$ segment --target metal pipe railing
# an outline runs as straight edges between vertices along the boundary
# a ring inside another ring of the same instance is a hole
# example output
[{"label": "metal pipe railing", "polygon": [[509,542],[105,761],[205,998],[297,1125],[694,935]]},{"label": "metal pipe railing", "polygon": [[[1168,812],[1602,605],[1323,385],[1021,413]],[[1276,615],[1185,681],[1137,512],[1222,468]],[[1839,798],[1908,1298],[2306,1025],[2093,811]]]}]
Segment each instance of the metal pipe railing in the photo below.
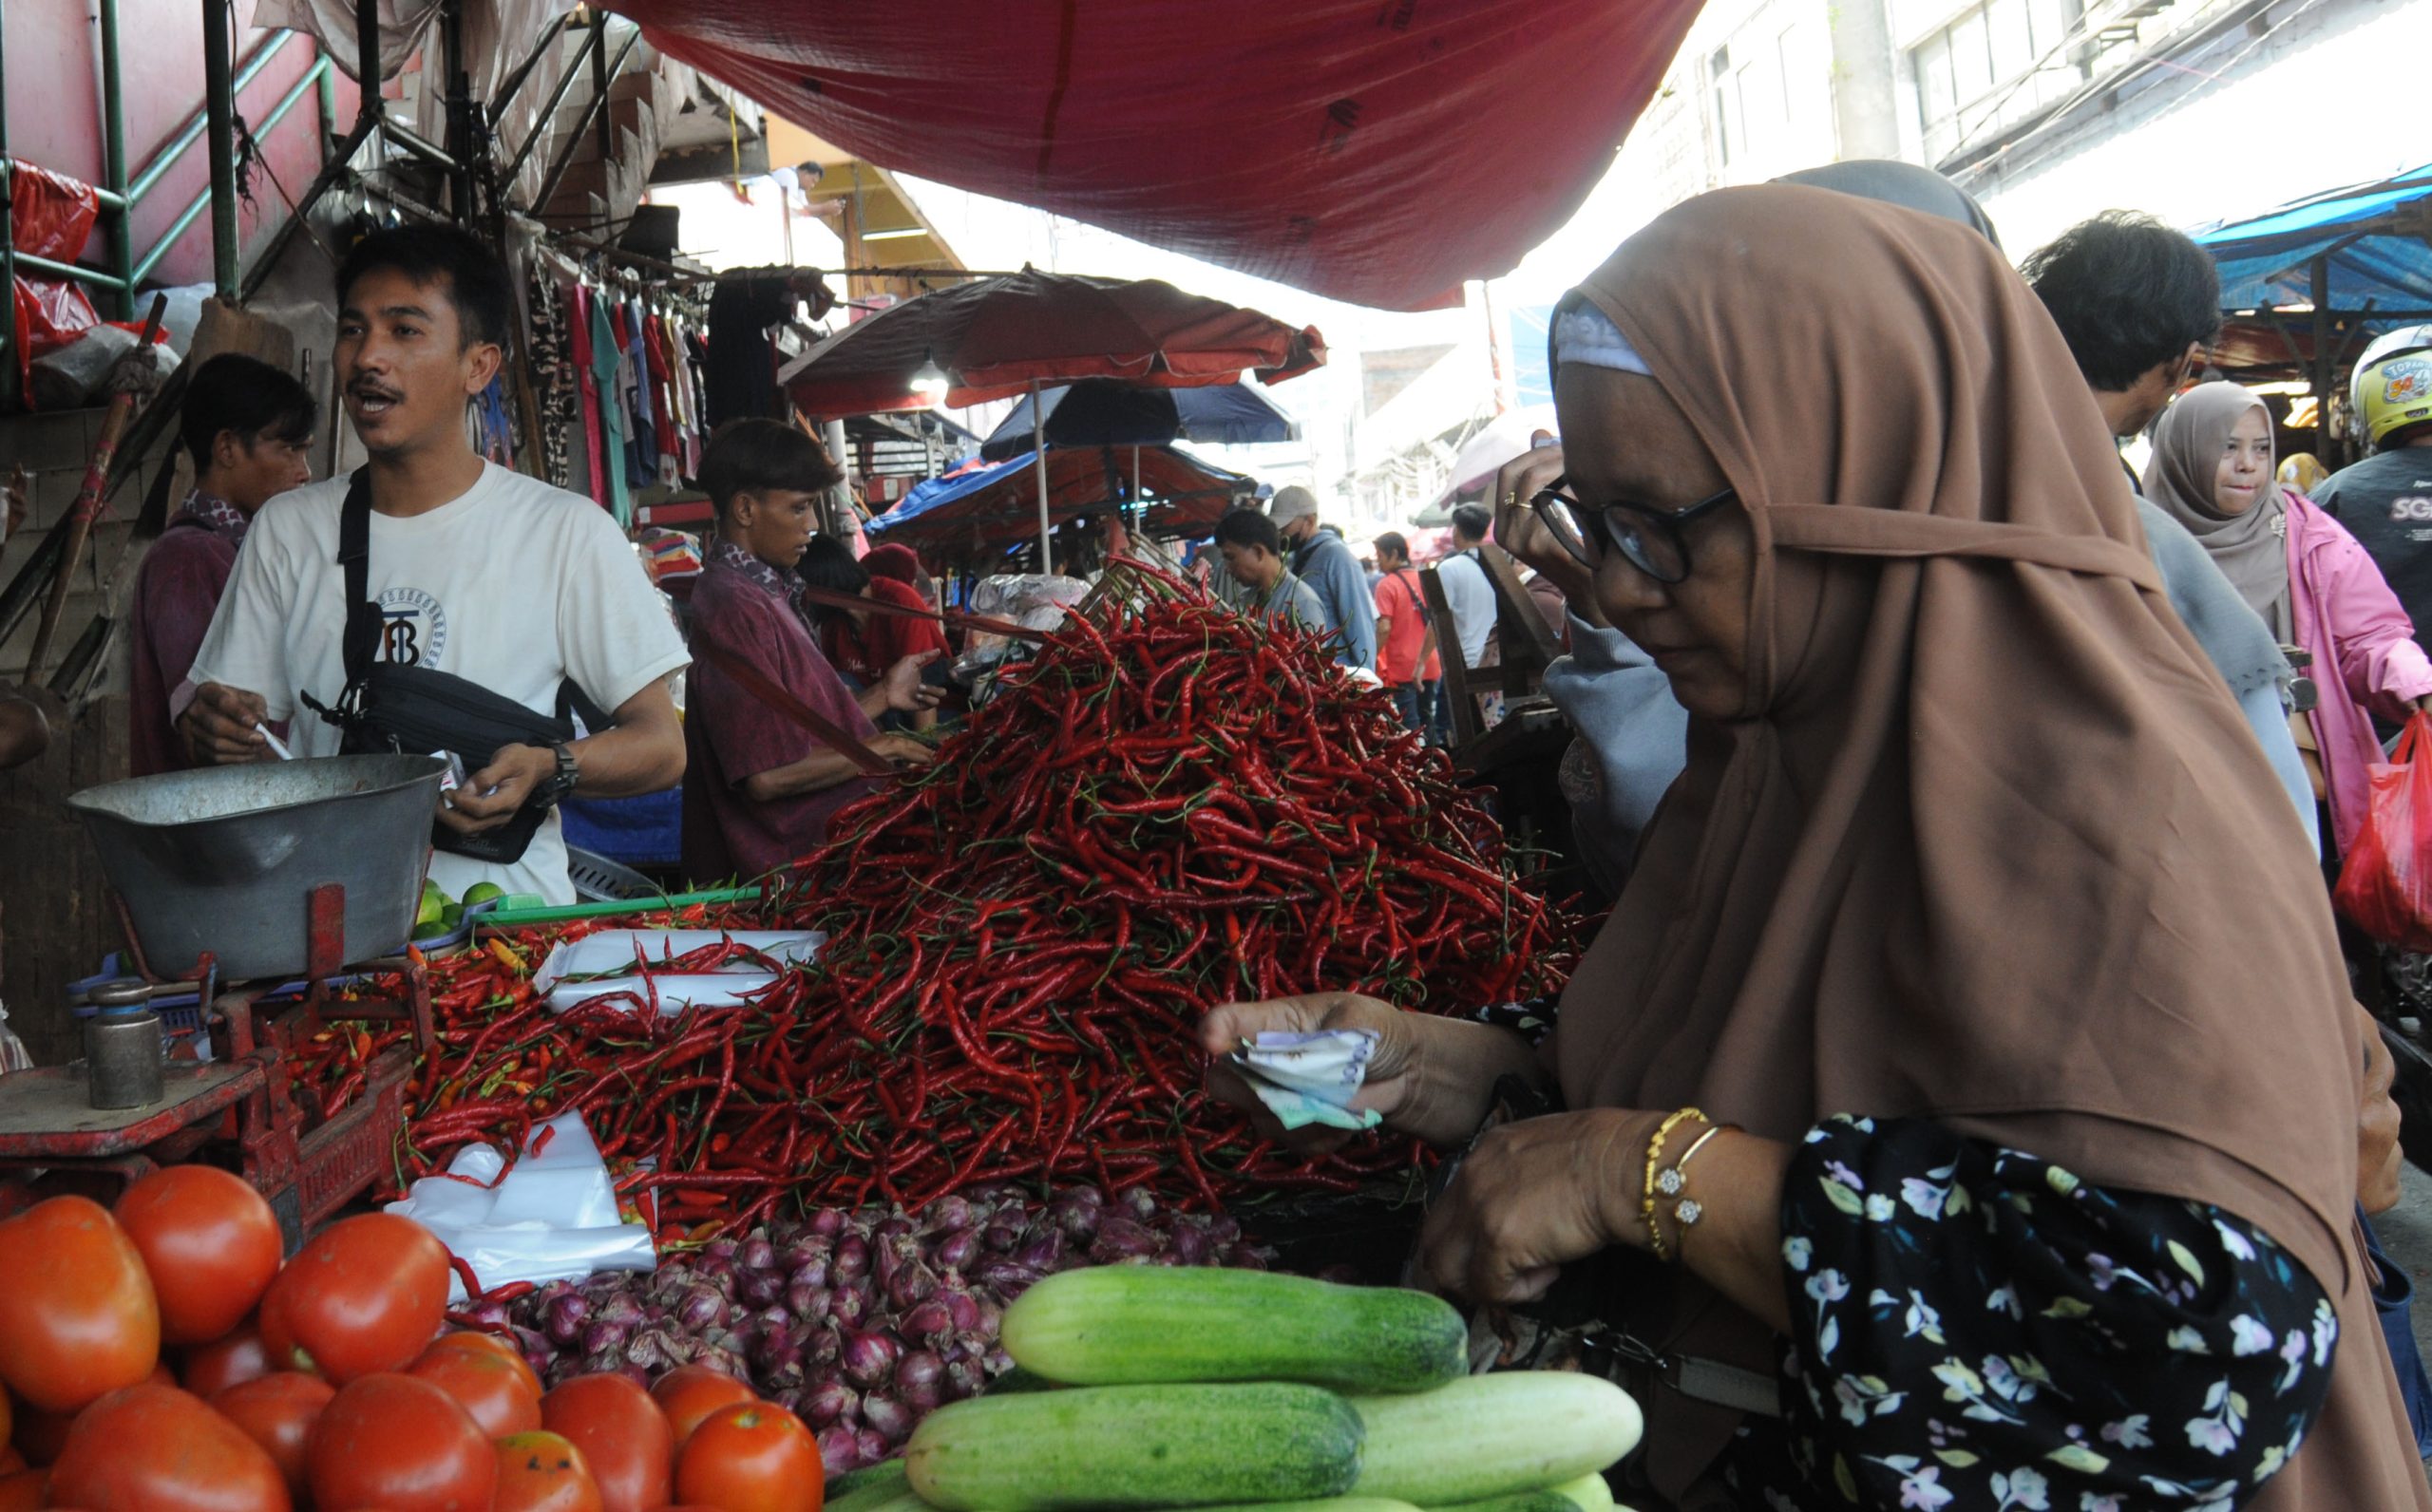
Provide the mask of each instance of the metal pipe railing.
[{"label": "metal pipe railing", "polygon": [[[180,238],[215,202],[216,185],[196,197],[138,261],[133,272],[133,283],[141,285]],[[321,56],[290,88],[253,129],[259,135],[271,131],[298,104],[308,91],[316,91],[332,74],[335,66],[328,56]],[[222,297],[237,298],[237,292],[225,292]],[[226,0],[212,0],[212,4],[224,4]],[[228,198],[233,202],[233,188]]]},{"label": "metal pipe railing", "polygon": [[[193,146],[204,137],[208,123],[208,108],[198,110],[154,159],[126,184],[125,197],[129,203],[142,200],[159,184]],[[278,57],[289,41],[298,33],[283,30],[274,32],[234,74],[231,94],[240,94]]]},{"label": "metal pipe railing", "polygon": [[574,12],[568,11],[560,14],[545,26],[538,43],[502,85],[487,108],[490,124],[495,128],[504,119],[506,112],[538,66],[560,42],[560,34]]},{"label": "metal pipe railing", "polygon": [[574,58],[568,61],[534,123],[530,133],[499,176],[499,183],[504,187],[512,185],[531,154],[546,135],[559,108],[588,63],[592,53],[603,46],[604,26],[594,26],[588,29]]},{"label": "metal pipe railing", "polygon": [[[641,28],[635,26],[614,57],[602,66],[594,62],[595,92],[580,120],[569,133],[540,189],[531,201],[528,213],[540,217],[554,198],[575,156],[597,120],[601,119],[609,103],[608,83],[620,74],[624,64],[641,41]],[[600,12],[597,24],[604,30],[607,21],[606,12]]]}]

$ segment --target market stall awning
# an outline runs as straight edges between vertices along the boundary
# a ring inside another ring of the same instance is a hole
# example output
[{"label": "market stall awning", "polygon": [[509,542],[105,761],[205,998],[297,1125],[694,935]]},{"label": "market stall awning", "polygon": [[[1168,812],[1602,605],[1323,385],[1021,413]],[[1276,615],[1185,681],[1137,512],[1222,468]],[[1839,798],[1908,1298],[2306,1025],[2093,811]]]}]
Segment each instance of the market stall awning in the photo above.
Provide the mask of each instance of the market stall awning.
[{"label": "market stall awning", "polygon": [[[1046,415],[1046,440],[1052,447],[1085,445],[1151,445],[1182,439],[1210,444],[1255,444],[1299,440],[1300,425],[1257,389],[1240,383],[1180,388],[1147,388],[1097,380],[1044,389],[1036,403]],[[996,462],[1029,450],[1035,445],[1033,401],[1025,393],[981,445],[980,456]]]},{"label": "market stall awning", "polygon": [[1651,98],[1700,0],[1473,0],[1456,7],[1419,0],[1306,0],[1222,5],[1030,6],[978,0],[846,7],[793,0],[616,0],[613,8],[645,24],[652,44],[871,162],[1090,221],[1147,242],[1345,300],[1400,310],[1455,303],[1462,280],[1500,275],[1568,218]]},{"label": "market stall awning", "polygon": [[1323,338],[1312,328],[1297,330],[1264,313],[1184,291],[1161,280],[1130,280],[1027,271],[939,289],[851,323],[785,368],[778,379],[806,413],[826,416],[924,407],[939,397],[915,387],[920,374],[942,372],[945,404],[958,408],[1020,394],[1036,386],[1102,378],[1164,388],[1229,384],[1250,369],[1270,385],[1308,371],[1325,361]]},{"label": "market stall awning", "polygon": [[[2329,191],[2288,203],[2259,216],[2200,227],[2190,234],[2212,253],[2220,268],[2224,311],[2314,306],[2354,313],[2372,309],[2374,318],[2423,319],[2432,312],[2432,164],[2385,180]],[[2315,282],[2319,259],[2324,281]]]},{"label": "market stall awning", "polygon": [[[902,541],[941,558],[964,557],[981,550],[1008,549],[1036,537],[1038,519],[1038,496],[1033,453],[1010,461],[920,484],[900,503],[865,526],[873,540]],[[1147,504],[1143,528],[1150,534],[1167,537],[1206,532],[1238,498],[1249,498],[1255,486],[1250,479],[1215,467],[1172,447],[1138,448],[1138,478]],[[1133,448],[1080,447],[1047,451],[1048,508],[1054,524],[1118,507],[1110,496],[1130,484],[1135,461]]]}]

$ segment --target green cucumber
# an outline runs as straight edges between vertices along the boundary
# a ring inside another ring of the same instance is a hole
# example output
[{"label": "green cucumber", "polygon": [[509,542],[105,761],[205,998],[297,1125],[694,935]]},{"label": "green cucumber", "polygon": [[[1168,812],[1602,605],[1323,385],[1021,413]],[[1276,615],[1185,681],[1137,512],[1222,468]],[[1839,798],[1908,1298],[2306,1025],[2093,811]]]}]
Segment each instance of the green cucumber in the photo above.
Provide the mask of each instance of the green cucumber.
[{"label": "green cucumber", "polygon": [[1572,1482],[1618,1461],[1637,1446],[1643,1426],[1639,1408],[1626,1392],[1602,1377],[1568,1371],[1514,1371],[1469,1377],[1416,1395],[1367,1396],[1354,1399],[1368,1434],[1356,1494],[1403,1500],[1430,1508],[1528,1492]]},{"label": "green cucumber", "polygon": [[826,1482],[822,1502],[826,1512],[867,1512],[884,1502],[908,1493],[907,1470],[899,1457],[840,1475]]},{"label": "green cucumber", "polygon": [[1614,1512],[1616,1504],[1602,1473],[1592,1473],[1553,1487],[1425,1509],[1424,1512]]},{"label": "green cucumber", "polygon": [[1340,1497],[1285,1503],[1245,1503],[1193,1509],[1193,1512],[1423,1512],[1410,1503],[1391,1499],[1355,1496]]},{"label": "green cucumber", "polygon": [[1609,1484],[1599,1470],[1551,1488],[1555,1492],[1565,1497],[1584,1512],[1614,1512],[1617,1505]]},{"label": "green cucumber", "polygon": [[940,1408],[918,1425],[904,1451],[910,1484],[919,1497],[945,1512],[1079,1512],[1312,1500],[1345,1493],[1359,1476],[1362,1432],[1358,1414],[1340,1397],[1318,1388],[1287,1382],[1101,1387],[976,1398]]},{"label": "green cucumber", "polygon": [[1538,1489],[1423,1509],[1423,1512],[1584,1512],[1563,1493],[1549,1489]]},{"label": "green cucumber", "polygon": [[1051,1275],[1025,1291],[1002,1314],[1000,1343],[1017,1364],[1052,1380],[1088,1386],[1224,1381],[1294,1381],[1364,1393],[1419,1391],[1459,1378],[1467,1370],[1467,1329],[1459,1314],[1440,1297],[1405,1289],[1349,1286],[1267,1272],[1203,1267],[1107,1266]]}]

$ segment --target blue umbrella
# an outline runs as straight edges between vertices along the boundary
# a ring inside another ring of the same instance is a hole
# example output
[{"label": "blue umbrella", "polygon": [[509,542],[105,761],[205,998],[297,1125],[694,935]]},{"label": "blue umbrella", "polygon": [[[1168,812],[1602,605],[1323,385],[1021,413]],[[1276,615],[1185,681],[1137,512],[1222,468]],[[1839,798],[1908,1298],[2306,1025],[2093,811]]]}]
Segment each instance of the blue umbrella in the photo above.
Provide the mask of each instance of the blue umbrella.
[{"label": "blue umbrella", "polygon": [[[1037,403],[1045,414],[1048,447],[1159,445],[1180,439],[1207,444],[1257,444],[1299,439],[1300,425],[1261,394],[1240,383],[1183,388],[1146,388],[1101,379],[1044,389]],[[1032,451],[1035,426],[1031,400],[1025,396],[981,445],[983,459],[1000,461]]]}]

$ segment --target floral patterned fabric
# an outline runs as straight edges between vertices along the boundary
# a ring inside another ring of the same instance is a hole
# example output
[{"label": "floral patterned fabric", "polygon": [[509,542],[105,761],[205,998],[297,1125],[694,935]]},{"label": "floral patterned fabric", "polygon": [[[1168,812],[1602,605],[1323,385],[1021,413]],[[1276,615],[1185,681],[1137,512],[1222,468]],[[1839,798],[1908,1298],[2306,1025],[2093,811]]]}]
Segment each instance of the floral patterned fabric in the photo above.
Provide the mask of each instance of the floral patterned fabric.
[{"label": "floral patterned fabric", "polygon": [[1841,1119],[1812,1129],[1786,1178],[1781,1225],[1795,1333],[1784,1353],[1786,1420],[1752,1427],[1732,1461],[1745,1504],[1776,1512],[1852,1506],[1932,1512],[2124,1512],[2154,1507],[2232,1512],[2293,1454],[2326,1400],[2338,1325],[2323,1289],[2265,1233],[2215,1208],[2164,1197],[2098,1188],[2038,1158],[1966,1139],[1929,1121]]}]

